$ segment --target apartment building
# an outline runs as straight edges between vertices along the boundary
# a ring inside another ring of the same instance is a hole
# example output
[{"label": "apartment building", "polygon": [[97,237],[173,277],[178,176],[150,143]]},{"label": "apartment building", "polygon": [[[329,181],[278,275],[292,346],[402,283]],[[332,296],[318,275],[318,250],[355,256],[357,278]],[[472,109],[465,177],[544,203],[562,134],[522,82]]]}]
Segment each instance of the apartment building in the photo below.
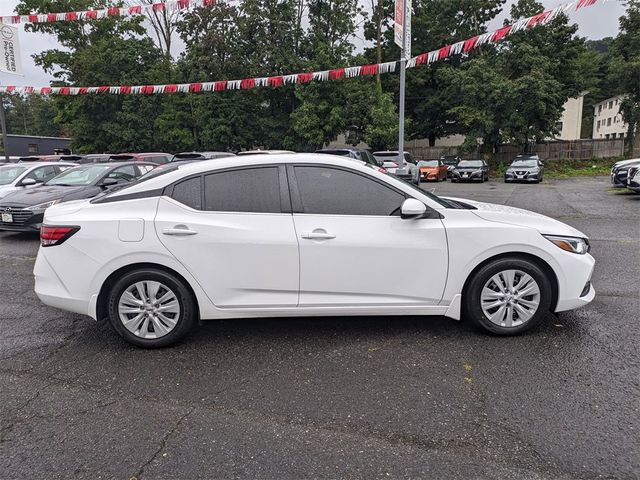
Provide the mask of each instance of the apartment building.
[{"label": "apartment building", "polygon": [[628,126],[623,120],[620,111],[620,105],[623,99],[620,95],[608,99],[594,106],[594,111],[593,134],[592,139],[607,139],[624,138],[628,131]]}]

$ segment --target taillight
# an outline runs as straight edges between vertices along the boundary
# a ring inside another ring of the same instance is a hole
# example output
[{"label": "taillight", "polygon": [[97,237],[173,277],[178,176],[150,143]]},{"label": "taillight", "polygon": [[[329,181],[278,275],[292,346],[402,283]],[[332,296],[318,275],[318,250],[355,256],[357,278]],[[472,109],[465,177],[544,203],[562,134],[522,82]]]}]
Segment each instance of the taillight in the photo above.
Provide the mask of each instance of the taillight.
[{"label": "taillight", "polygon": [[61,244],[81,229],[79,226],[53,226],[43,225],[40,230],[40,234],[41,246],[44,247],[59,245]]}]

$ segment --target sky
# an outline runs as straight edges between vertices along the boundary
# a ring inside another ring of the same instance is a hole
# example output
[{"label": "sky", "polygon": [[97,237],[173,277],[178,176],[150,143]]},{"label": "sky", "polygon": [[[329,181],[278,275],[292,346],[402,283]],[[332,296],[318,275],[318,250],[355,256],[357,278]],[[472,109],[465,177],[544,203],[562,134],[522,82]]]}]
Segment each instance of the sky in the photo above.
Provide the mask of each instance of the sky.
[{"label": "sky", "polygon": [[[18,85],[41,86],[48,85],[52,78],[33,62],[32,55],[48,49],[57,48],[58,45],[54,37],[42,34],[26,32],[21,28],[20,37],[20,48],[22,56],[23,76],[0,73],[0,83],[4,85]],[[619,0],[610,0],[571,14],[571,19],[579,25],[579,35],[592,39],[599,39],[609,36],[616,36],[618,31],[618,19],[624,12],[624,7]],[[508,0],[503,12],[488,25],[490,29],[499,28],[502,24],[503,19],[507,17],[510,7],[517,0]],[[0,0],[0,16],[9,15],[13,13],[18,0]],[[545,9],[553,8],[565,2],[560,0],[542,0]]]}]

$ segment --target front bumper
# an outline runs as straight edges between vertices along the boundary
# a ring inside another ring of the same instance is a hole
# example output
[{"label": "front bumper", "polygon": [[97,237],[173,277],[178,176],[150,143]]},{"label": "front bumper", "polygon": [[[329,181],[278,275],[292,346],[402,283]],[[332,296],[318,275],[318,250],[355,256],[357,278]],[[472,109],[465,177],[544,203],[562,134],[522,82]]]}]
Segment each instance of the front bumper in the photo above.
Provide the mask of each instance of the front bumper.
[{"label": "front bumper", "polygon": [[622,188],[627,186],[627,172],[623,172],[625,173],[612,173],[611,176],[611,183],[614,187],[618,188]]},{"label": "front bumper", "polygon": [[591,282],[595,264],[595,260],[590,254],[580,255],[569,253],[564,254],[560,257],[562,260],[562,271],[565,272],[564,278],[558,278],[560,283],[559,296],[555,311],[558,312],[576,309],[586,305],[594,299],[595,295],[595,290]]},{"label": "front bumper", "polygon": [[35,232],[39,231],[43,221],[44,211],[32,211],[24,209],[12,209],[9,213],[12,218],[12,222],[2,221],[2,217],[0,217],[0,230],[20,232]]},{"label": "front bumper", "polygon": [[423,181],[438,181],[439,177],[438,173],[434,172],[421,172],[420,176]]},{"label": "front bumper", "polygon": [[482,174],[470,175],[466,176],[458,174],[453,174],[451,177],[451,181],[456,182],[468,182],[481,181],[483,180],[483,176]]}]

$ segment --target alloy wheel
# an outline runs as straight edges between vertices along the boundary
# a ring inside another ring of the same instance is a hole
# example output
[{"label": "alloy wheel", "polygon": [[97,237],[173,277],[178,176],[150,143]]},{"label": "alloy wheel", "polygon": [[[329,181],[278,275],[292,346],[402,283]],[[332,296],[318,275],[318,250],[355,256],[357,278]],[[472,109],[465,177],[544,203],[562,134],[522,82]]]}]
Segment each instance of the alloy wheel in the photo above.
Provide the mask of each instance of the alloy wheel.
[{"label": "alloy wheel", "polygon": [[149,339],[158,339],[170,333],[176,326],[180,317],[181,309],[176,295],[168,286],[156,281],[141,281],[133,284],[124,290],[120,297],[118,304],[118,313],[121,323],[129,331],[140,338]]},{"label": "alloy wheel", "polygon": [[535,314],[539,308],[541,295],[539,286],[532,276],[520,270],[504,270],[492,276],[485,284],[481,292],[480,300],[483,313],[490,322],[501,327],[517,327],[529,321]]}]

